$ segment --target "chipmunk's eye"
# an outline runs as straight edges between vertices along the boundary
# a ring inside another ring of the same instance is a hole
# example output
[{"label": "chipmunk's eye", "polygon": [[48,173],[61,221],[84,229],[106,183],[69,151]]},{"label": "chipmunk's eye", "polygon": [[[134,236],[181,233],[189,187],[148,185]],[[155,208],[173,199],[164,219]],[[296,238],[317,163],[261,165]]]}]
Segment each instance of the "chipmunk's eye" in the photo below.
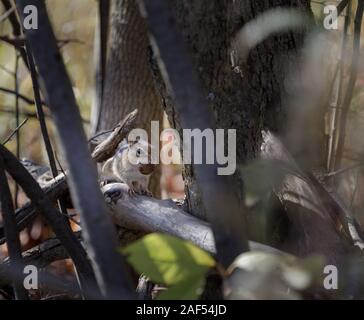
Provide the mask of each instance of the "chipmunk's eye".
[{"label": "chipmunk's eye", "polygon": [[136,153],[136,154],[138,158],[141,154],[141,150],[139,148]]}]

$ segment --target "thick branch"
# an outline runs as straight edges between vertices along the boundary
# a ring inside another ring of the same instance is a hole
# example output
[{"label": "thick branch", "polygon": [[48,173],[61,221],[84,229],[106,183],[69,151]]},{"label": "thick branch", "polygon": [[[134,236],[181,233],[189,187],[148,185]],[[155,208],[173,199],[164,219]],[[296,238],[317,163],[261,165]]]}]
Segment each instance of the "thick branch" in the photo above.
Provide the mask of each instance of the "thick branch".
[{"label": "thick branch", "polygon": [[[147,233],[156,232],[160,232],[169,234],[192,242],[203,249],[213,254],[216,254],[215,242],[210,224],[203,221],[185,212],[180,208],[171,200],[161,200],[150,197],[140,196],[129,196],[126,185],[121,183],[114,183],[103,186],[103,191],[105,199],[109,206],[115,223],[120,226],[131,230],[147,232]],[[280,251],[265,245],[250,241],[249,244],[252,250],[278,253]]]}]

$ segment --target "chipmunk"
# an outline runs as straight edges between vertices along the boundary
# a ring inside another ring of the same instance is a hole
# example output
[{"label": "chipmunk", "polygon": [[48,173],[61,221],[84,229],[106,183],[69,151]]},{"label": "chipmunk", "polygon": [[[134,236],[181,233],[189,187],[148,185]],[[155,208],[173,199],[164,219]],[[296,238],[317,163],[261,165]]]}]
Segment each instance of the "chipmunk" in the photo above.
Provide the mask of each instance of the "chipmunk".
[{"label": "chipmunk", "polygon": [[[154,164],[149,163],[151,146],[148,142],[137,140],[138,144],[124,140],[119,146],[114,156],[106,161],[103,165],[101,169],[103,180],[108,182],[112,181],[123,182],[129,187],[128,192],[131,195],[139,194],[151,196],[153,195],[148,189],[149,179],[155,168]],[[144,163],[146,159],[148,159],[148,163]]]}]

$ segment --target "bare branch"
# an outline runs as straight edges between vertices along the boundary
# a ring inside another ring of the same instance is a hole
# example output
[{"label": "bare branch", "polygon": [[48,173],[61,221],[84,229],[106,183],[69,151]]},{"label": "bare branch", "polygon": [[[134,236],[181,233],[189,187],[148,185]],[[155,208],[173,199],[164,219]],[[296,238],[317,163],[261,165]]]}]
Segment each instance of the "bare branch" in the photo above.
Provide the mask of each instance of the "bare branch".
[{"label": "bare branch", "polygon": [[28,120],[28,118],[27,118],[23,120],[13,131],[3,142],[2,144],[5,145],[9,142],[16,133],[18,131],[22,128],[23,124],[24,126]]},{"label": "bare branch", "polygon": [[97,162],[102,162],[108,159],[114,155],[117,147],[120,143],[127,135],[131,129],[134,124],[138,111],[139,110],[134,110],[129,114],[118,124],[110,135],[102,142],[96,147],[92,154],[92,158]]},{"label": "bare branch", "polygon": [[[185,212],[171,200],[161,200],[150,197],[140,196],[129,196],[126,185],[121,183],[112,183],[103,187],[103,191],[105,199],[109,206],[115,223],[127,229],[149,233],[154,232],[160,232],[169,234],[191,242],[205,250],[215,255],[216,251],[214,238],[210,224],[203,221]],[[280,253],[280,251],[271,247],[250,241],[251,250]]]},{"label": "bare branch", "polygon": [[[33,105],[35,104],[35,101],[13,90],[7,88],[1,87],[0,86],[0,91],[5,93],[8,94],[12,94],[14,95],[28,104]],[[44,102],[41,103],[44,105]]]},{"label": "bare branch", "polygon": [[[31,111],[19,110],[19,113],[23,116],[27,118],[37,118],[37,114],[36,113]],[[13,107],[7,106],[0,106],[0,113],[14,114],[15,112]],[[49,113],[45,110],[45,117],[48,118],[50,117]]]},{"label": "bare branch", "polygon": [[[40,90],[38,82],[37,74],[32,54],[28,44],[26,42],[26,52],[28,60],[28,64],[33,86],[33,89],[37,114],[46,151],[48,157],[49,165],[54,179],[58,174],[58,172],[54,155],[52,146],[48,132],[41,100]],[[64,200],[61,197],[58,201],[59,208],[63,215],[67,216],[67,211]],[[68,224],[68,219],[65,218],[65,220]]]},{"label": "bare branch", "polygon": [[[20,125],[19,103],[18,93],[19,91],[18,73],[19,65],[19,57],[18,52],[15,52],[15,61],[14,76],[13,74],[14,80],[14,90],[16,94],[15,95],[15,122],[17,127],[21,126]],[[16,129],[15,133],[16,139],[16,155],[19,160],[20,157],[20,142],[21,144],[20,135],[20,131]],[[17,182],[15,185],[15,193],[14,197],[15,201],[15,208],[18,208],[18,206],[19,188]]]},{"label": "bare branch", "polygon": [[0,23],[2,22],[9,17],[10,14],[15,11],[15,6],[12,7],[3,14],[0,17]]},{"label": "bare branch", "polygon": [[[14,9],[8,17],[9,21],[11,25],[14,37],[18,37],[21,36],[22,32],[20,24],[15,10]],[[5,9],[8,11],[13,9],[13,4],[11,0],[1,0],[2,3]],[[19,47],[21,48],[17,48],[20,50],[20,54],[24,63],[27,68],[28,68],[26,55],[24,47]]]}]

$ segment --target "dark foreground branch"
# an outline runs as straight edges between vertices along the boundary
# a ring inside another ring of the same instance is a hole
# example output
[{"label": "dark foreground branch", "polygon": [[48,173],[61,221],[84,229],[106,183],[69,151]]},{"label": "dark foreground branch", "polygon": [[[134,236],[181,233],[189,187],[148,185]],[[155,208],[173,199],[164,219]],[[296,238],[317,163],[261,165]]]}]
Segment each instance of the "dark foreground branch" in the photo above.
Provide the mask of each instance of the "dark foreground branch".
[{"label": "dark foreground branch", "polygon": [[[86,245],[90,256],[99,286],[105,296],[112,298],[133,298],[132,284],[124,258],[116,251],[117,240],[114,228],[108,216],[106,207],[99,188],[96,166],[91,158],[86,139],[78,106],[73,91],[71,82],[67,74],[48,15],[44,1],[38,0],[16,0],[19,15],[24,19],[24,8],[30,4],[36,6],[38,10],[38,22],[39,28],[35,30],[24,30],[25,36],[37,67],[39,75],[42,80],[42,90],[53,116],[69,168],[70,174],[70,191],[76,207],[80,213]],[[43,45],[47,44],[46,51]]]},{"label": "dark foreground branch", "polygon": [[[0,155],[0,195],[1,211],[4,225],[5,229],[8,252],[9,252],[10,263],[10,267],[18,265],[23,266],[23,261],[21,251],[21,247],[18,230],[17,229],[14,212],[13,202],[6,175],[3,160]],[[17,283],[13,283],[14,291],[16,299],[23,300],[28,299],[28,295],[24,287]]]},{"label": "dark foreground branch", "polygon": [[95,281],[93,272],[85,250],[74,235],[69,225],[65,221],[61,213],[56,209],[51,201],[34,179],[13,154],[9,152],[6,148],[0,145],[0,155],[2,156],[6,170],[21,187],[32,202],[37,210],[43,214],[48,224],[50,225],[57,236],[62,242],[70,255],[75,265],[80,277],[80,281],[87,291],[94,289],[95,285]]}]

